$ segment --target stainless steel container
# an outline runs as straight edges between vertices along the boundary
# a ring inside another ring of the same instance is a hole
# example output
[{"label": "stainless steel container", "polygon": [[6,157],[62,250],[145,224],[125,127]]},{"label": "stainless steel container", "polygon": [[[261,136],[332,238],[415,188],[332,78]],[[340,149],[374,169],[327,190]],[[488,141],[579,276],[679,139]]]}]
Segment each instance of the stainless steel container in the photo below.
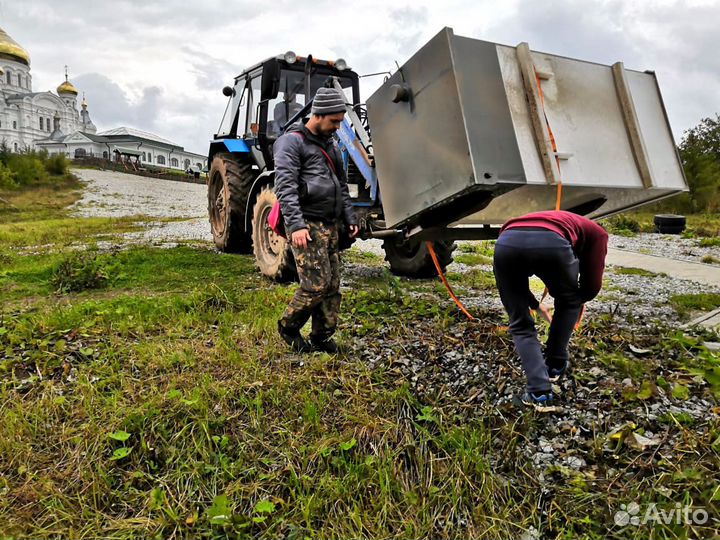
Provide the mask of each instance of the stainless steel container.
[{"label": "stainless steel container", "polygon": [[612,67],[528,50],[526,43],[513,47],[453,35],[452,29],[445,28],[422,48],[368,99],[367,104],[381,197],[388,227],[431,227],[462,224],[499,224],[516,215],[554,208],[559,182],[562,186],[562,208],[593,217],[601,217],[687,190],[686,183],[654,73],[625,70],[620,62]]}]

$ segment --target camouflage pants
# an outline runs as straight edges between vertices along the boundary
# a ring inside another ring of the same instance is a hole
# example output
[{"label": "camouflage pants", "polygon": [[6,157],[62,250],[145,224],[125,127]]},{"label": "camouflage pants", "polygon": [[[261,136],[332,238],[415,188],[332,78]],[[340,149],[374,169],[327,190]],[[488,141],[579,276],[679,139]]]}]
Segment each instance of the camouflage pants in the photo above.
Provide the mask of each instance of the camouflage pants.
[{"label": "camouflage pants", "polygon": [[281,324],[288,330],[300,330],[312,316],[311,339],[320,340],[328,339],[336,330],[341,301],[340,286],[340,267],[337,225],[329,225],[316,221],[307,221],[311,240],[305,248],[291,246],[295,260],[300,284],[281,319]]}]

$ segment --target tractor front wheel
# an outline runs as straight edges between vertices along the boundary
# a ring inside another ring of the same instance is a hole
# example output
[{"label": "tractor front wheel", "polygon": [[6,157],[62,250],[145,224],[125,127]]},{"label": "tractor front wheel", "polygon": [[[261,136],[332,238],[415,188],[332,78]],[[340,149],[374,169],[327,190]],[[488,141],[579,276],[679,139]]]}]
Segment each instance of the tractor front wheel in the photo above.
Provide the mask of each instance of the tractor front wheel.
[{"label": "tractor front wheel", "polygon": [[256,262],[262,274],[271,279],[278,282],[286,282],[295,280],[297,276],[296,268],[290,245],[286,238],[278,235],[271,229],[268,220],[270,212],[277,199],[273,191],[268,188],[264,188],[257,197],[253,211],[253,228],[252,235],[253,249]]}]

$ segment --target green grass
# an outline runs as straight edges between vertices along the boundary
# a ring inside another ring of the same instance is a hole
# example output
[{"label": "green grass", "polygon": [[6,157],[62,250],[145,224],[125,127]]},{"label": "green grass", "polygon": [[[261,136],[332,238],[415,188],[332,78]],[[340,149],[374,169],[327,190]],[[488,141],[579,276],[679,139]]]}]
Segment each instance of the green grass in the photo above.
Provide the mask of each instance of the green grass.
[{"label": "green grass", "polygon": [[459,263],[471,266],[484,265],[493,265],[493,258],[482,254],[476,253],[460,253],[454,257],[454,261]]},{"label": "green grass", "polygon": [[125,218],[70,218],[52,219],[30,222],[17,222],[6,224],[0,224],[0,242],[7,246],[16,247],[28,247],[52,244],[66,245],[76,240],[87,240],[89,236],[112,235],[139,230],[142,228],[136,223],[142,218],[138,216]]},{"label": "green grass", "polygon": [[489,258],[493,258],[495,242],[494,240],[485,240],[487,241],[465,242],[458,244],[458,252],[465,254],[479,254]]},{"label": "green grass", "polygon": [[351,248],[343,252],[342,257],[343,261],[371,266],[379,266],[383,265],[384,258],[374,253],[362,251],[356,247],[351,247]]},{"label": "green grass", "polygon": [[462,273],[457,273],[451,272],[446,275],[450,283],[481,290],[487,290],[495,287],[495,277],[492,271],[473,269],[468,272]]},{"label": "green grass", "polygon": [[631,267],[617,267],[612,271],[617,274],[633,275],[637,275],[645,277],[649,277],[668,276],[664,273],[657,273],[643,269],[639,268]]},{"label": "green grass", "polygon": [[638,379],[647,374],[647,367],[643,361],[632,357],[632,356],[615,353],[611,353],[606,355],[599,355],[597,359],[599,363],[613,369],[617,373],[622,376]]},{"label": "green grass", "polygon": [[714,293],[701,293],[695,294],[674,295],[670,297],[670,303],[681,317],[688,317],[693,311],[710,311],[720,307],[720,294]]},{"label": "green grass", "polygon": [[[582,454],[589,465],[579,472],[560,465],[543,471],[532,464],[524,446],[565,426],[561,417],[545,417],[446,392],[446,388],[413,388],[410,376],[395,367],[406,357],[419,357],[425,369],[441,371],[442,354],[477,346],[478,362],[491,362],[497,376],[482,385],[521,384],[509,336],[494,327],[503,319],[498,312],[481,312],[476,323],[460,322],[444,292],[435,293],[436,280],[410,282],[384,273],[356,280],[344,296],[338,337],[348,352],[338,355],[291,355],[276,333],[276,322],[296,287],[270,283],[258,274],[251,257],[220,254],[203,246],[186,245],[170,249],[142,246],[87,253],[106,278],[101,287],[56,293],[52,277],[89,264],[65,250],[67,238],[92,244],[107,225],[82,220],[32,254],[25,250],[68,216],[63,205],[38,210],[28,203],[12,220],[21,228],[0,269],[0,537],[27,538],[519,538],[534,526],[547,538],[623,538],[627,530],[611,530],[613,512],[628,501],[652,502],[671,492],[717,512],[712,497],[719,480],[715,445],[720,426],[713,414],[694,422],[681,415],[660,418],[658,425],[674,444],[673,451],[639,454],[621,446],[608,449],[608,434],[619,419],[634,418],[620,391],[600,380],[597,392],[608,392],[606,419],[596,416],[580,432],[563,431],[568,450]],[[689,396],[710,399],[718,387],[717,359],[697,339],[665,330],[617,327],[607,316],[588,319],[572,345],[580,377],[599,362],[611,377],[630,375],[664,388],[680,388],[691,377],[701,377],[707,385],[689,385]],[[472,293],[493,290],[493,274],[477,270],[451,278]],[[711,531],[639,527],[638,535],[661,537],[710,537]],[[653,350],[641,360],[628,356],[628,343]],[[634,397],[650,405],[657,399],[646,383]],[[359,263],[379,261],[352,251],[347,258]],[[366,360],[368,353],[381,359],[373,368]],[[68,190],[57,197],[73,200]]]},{"label": "green grass", "polygon": [[36,183],[32,187],[19,190],[0,190],[0,224],[5,224],[17,221],[37,221],[47,219],[57,219],[70,216],[68,207],[80,199],[82,184],[74,177],[69,176],[65,177],[52,177],[42,182]]},{"label": "green grass", "polygon": [[701,238],[698,242],[698,247],[720,247],[720,236],[711,237]]}]

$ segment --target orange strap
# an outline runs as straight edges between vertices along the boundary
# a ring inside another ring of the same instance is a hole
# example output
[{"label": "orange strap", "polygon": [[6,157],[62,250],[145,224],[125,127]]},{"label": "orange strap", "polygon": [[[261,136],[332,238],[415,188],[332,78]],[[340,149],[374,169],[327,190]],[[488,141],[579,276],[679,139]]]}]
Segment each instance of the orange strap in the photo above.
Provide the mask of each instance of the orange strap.
[{"label": "orange strap", "polygon": [[454,293],[440,266],[438,259],[431,241],[426,241],[426,245],[438,273],[449,294],[459,308],[466,316],[469,320],[474,321],[476,320],[468,311]]},{"label": "orange strap", "polygon": [[544,94],[541,85],[540,79],[536,71],[536,82],[539,94],[544,117],[550,138],[552,149],[554,153],[559,175],[559,180],[557,186],[557,193],[555,209],[556,211],[561,209],[562,193],[562,180],[561,175],[560,160],[557,154],[557,147],[556,140],[547,116],[544,105]]}]

